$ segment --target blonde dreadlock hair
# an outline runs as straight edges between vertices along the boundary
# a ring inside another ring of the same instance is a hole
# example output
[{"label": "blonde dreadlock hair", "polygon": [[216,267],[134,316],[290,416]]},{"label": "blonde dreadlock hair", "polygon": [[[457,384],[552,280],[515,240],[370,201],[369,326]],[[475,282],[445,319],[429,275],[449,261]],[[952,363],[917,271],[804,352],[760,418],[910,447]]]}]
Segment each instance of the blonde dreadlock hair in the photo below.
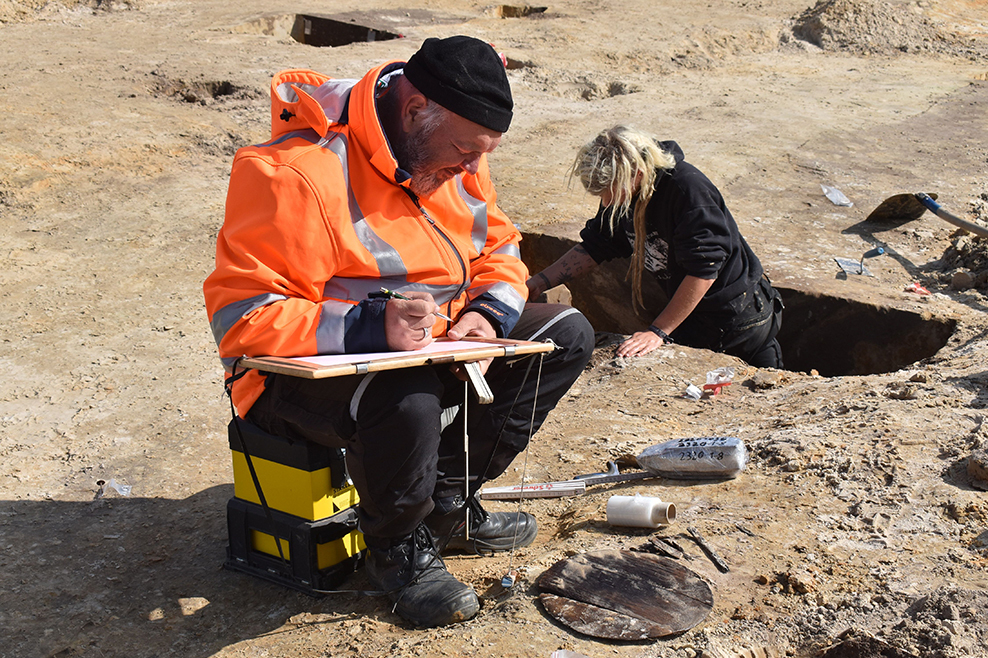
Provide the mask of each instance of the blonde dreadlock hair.
[{"label": "blonde dreadlock hair", "polygon": [[673,154],[661,149],[652,136],[628,126],[618,125],[601,132],[592,140],[579,149],[570,174],[579,178],[587,191],[597,197],[609,190],[613,199],[605,215],[613,230],[617,230],[616,219],[628,213],[637,196],[633,219],[634,235],[633,253],[628,273],[632,279],[633,303],[644,308],[641,290],[641,279],[644,268],[646,231],[645,224],[646,209],[652,195],[656,179],[662,170],[671,170],[676,166]]}]

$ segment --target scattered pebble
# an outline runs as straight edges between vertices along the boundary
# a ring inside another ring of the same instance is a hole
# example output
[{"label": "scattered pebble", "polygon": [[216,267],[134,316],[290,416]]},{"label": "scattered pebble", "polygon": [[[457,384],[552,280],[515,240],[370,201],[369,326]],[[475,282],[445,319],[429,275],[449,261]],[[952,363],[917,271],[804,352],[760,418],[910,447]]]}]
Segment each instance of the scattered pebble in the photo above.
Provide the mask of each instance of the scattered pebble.
[{"label": "scattered pebble", "polygon": [[750,378],[755,389],[770,389],[779,386],[783,383],[784,379],[783,373],[778,371],[759,370]]},{"label": "scattered pebble", "polygon": [[988,491],[988,450],[979,450],[971,454],[968,460],[967,471],[972,479],[972,486],[984,491]]},{"label": "scattered pebble", "polygon": [[974,285],[974,278],[970,272],[961,270],[954,273],[951,279],[951,288],[961,291],[971,289]]}]

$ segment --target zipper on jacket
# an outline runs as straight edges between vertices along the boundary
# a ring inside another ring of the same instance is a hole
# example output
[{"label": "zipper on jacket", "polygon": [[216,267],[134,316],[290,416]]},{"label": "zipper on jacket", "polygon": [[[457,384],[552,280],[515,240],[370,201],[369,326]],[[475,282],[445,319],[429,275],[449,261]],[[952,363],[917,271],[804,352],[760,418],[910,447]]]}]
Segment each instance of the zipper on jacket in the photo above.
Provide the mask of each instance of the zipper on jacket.
[{"label": "zipper on jacket", "polygon": [[[452,302],[464,294],[467,288],[467,270],[465,262],[453,242],[419,202],[417,197],[411,190],[402,187],[430,225],[449,247],[455,256],[461,268],[462,280],[455,295],[447,302],[446,313],[451,316],[452,312]],[[447,322],[447,330],[452,323]]]}]

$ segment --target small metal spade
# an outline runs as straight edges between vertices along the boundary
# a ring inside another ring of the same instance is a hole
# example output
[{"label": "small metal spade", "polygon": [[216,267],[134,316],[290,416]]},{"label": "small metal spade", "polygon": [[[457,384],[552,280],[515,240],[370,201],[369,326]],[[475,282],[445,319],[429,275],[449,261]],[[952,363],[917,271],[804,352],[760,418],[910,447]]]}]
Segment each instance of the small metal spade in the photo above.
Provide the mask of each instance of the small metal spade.
[{"label": "small metal spade", "polygon": [[893,226],[898,226],[919,218],[928,210],[949,223],[980,237],[988,237],[988,229],[972,222],[960,218],[947,211],[936,201],[938,195],[934,193],[907,193],[892,196],[886,199],[873,211],[868,216],[865,221],[871,222],[882,223]]}]

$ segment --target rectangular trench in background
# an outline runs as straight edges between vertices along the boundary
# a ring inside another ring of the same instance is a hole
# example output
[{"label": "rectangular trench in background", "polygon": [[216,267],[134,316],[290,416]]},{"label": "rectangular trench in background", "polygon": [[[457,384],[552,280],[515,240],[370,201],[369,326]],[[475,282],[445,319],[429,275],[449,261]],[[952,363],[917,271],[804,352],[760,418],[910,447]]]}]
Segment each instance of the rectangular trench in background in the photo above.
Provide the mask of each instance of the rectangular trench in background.
[{"label": "rectangular trench in background", "polygon": [[306,14],[297,14],[291,32],[291,36],[296,42],[315,47],[338,47],[360,42],[369,42],[390,40],[403,37],[402,35],[380,29],[370,27],[352,22],[347,22],[323,16]]},{"label": "rectangular trench in background", "polygon": [[[334,12],[330,14],[315,14],[273,13],[261,15],[229,28],[235,34],[259,35],[291,40],[315,47],[339,47],[353,44],[404,38],[402,31],[418,26],[460,25],[464,16],[447,14],[424,8],[392,6],[371,9]],[[334,9],[327,5],[327,9]]]}]

